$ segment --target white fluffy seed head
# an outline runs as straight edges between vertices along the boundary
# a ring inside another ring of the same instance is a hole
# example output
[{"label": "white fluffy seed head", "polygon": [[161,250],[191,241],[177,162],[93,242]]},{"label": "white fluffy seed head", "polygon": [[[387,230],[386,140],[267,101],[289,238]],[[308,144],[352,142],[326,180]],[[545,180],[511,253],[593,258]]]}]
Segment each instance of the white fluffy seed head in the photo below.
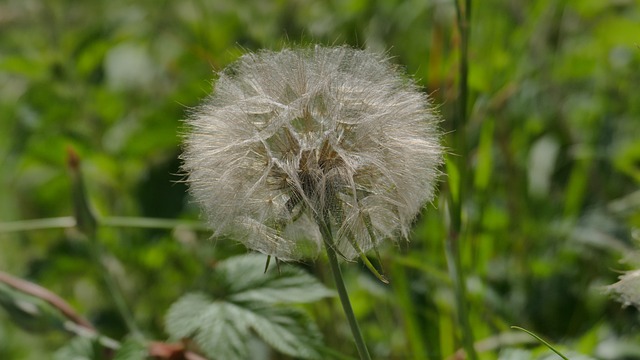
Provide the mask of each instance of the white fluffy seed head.
[{"label": "white fluffy seed head", "polygon": [[323,242],[316,219],[326,219],[333,233],[336,249],[348,259],[358,255],[355,244],[364,252],[385,239],[407,238],[413,220],[424,204],[432,199],[442,157],[438,126],[439,119],[425,94],[381,56],[347,47],[327,48],[318,46],[314,48],[248,54],[220,73],[213,94],[186,120],[189,130],[185,142],[183,170],[187,173],[192,195],[201,205],[216,234],[233,236],[250,248],[284,260],[317,256]]}]

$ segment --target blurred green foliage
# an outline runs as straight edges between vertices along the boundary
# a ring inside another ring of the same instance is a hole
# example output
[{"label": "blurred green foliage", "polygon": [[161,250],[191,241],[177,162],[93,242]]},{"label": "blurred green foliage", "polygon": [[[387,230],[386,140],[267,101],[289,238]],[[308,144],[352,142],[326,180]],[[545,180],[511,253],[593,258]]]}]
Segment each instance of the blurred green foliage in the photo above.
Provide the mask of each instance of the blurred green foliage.
[{"label": "blurred green foliage", "polygon": [[[142,0],[138,1],[2,0],[0,10],[0,222],[66,216],[73,214],[69,175],[65,165],[66,147],[78,150],[92,204],[102,216],[155,217],[184,220],[197,220],[199,211],[189,200],[179,169],[181,118],[210,91],[213,74],[247,51],[306,43],[347,44],[387,53],[422,85],[442,111],[448,143],[464,130],[470,158],[464,160],[471,180],[464,201],[465,240],[461,247],[470,305],[470,319],[482,359],[521,359],[551,356],[548,349],[509,329],[510,325],[522,326],[546,338],[567,355],[582,354],[601,359],[640,359],[639,312],[608,299],[602,289],[627,267],[618,260],[633,250],[640,236],[640,46],[640,3],[636,0],[542,0],[538,1],[500,0],[477,1],[473,4],[469,53],[470,67],[469,123],[466,129],[452,129],[451,121],[456,107],[459,53],[453,1],[416,0],[236,0]],[[444,258],[445,206],[442,200],[427,208],[418,220],[410,243],[399,248],[382,249],[382,261],[392,285],[381,284],[359,264],[344,265],[351,297],[374,359],[443,359],[460,348],[460,333],[455,321],[454,294]],[[207,288],[212,264],[245,250],[231,239],[209,240],[209,233],[182,226],[172,230],[102,227],[97,236],[110,255],[105,263],[119,283],[141,329],[151,339],[167,339],[163,328],[165,312],[187,291]],[[0,269],[37,283],[61,295],[104,334],[121,341],[128,333],[105,291],[85,240],[71,229],[0,232]],[[19,328],[0,310],[0,359],[42,359],[69,342],[69,336],[56,333],[34,335]],[[356,353],[336,301],[324,300],[310,307],[328,346],[348,356]],[[300,264],[324,281],[330,278],[325,263]]]}]

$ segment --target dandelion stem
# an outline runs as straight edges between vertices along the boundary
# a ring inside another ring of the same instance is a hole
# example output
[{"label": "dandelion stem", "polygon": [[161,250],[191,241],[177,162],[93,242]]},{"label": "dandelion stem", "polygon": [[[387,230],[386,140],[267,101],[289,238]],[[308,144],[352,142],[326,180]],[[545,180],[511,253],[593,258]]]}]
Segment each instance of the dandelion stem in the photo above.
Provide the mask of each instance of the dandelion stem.
[{"label": "dandelion stem", "polygon": [[348,295],[344,281],[338,261],[337,254],[334,248],[334,243],[333,236],[329,227],[329,223],[324,219],[315,218],[322,235],[328,257],[331,270],[333,274],[336,286],[343,309],[346,316],[360,356],[361,360],[370,360],[371,358],[353,311]]}]

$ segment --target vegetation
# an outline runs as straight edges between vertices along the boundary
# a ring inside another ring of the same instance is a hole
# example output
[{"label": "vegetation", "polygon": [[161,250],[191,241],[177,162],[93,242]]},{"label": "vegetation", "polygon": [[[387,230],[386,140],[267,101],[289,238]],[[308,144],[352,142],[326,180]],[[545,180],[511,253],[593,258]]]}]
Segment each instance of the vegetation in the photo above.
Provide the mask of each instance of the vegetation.
[{"label": "vegetation", "polygon": [[[443,117],[447,157],[438,197],[416,220],[409,244],[383,247],[369,259],[391,282],[382,284],[360,261],[341,265],[353,307],[372,359],[463,359],[463,345],[472,341],[478,359],[558,359],[555,350],[570,359],[640,359],[639,310],[621,306],[605,289],[634,264],[620,261],[636,251],[640,232],[640,97],[640,5],[637,1],[489,0],[480,2],[373,0],[317,1],[201,0],[79,1],[5,0],[0,5],[0,240],[0,359],[82,358],[87,359],[127,359],[184,357],[285,359],[292,358],[354,358],[358,355],[337,298],[326,258],[276,265],[263,275],[266,256],[251,254],[232,238],[214,238],[200,220],[200,210],[189,197],[179,169],[183,126],[180,120],[211,91],[214,74],[248,51],[314,43],[329,45],[346,44],[388,54],[392,62],[401,65],[432,98]],[[513,326],[528,330],[548,343],[542,342]]]}]

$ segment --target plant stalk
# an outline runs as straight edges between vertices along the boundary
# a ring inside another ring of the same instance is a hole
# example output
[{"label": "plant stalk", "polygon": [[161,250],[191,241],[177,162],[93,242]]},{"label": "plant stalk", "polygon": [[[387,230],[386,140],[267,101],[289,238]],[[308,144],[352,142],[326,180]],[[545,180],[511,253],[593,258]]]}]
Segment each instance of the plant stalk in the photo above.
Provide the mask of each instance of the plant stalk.
[{"label": "plant stalk", "polygon": [[458,182],[450,185],[456,187],[455,196],[450,190],[449,205],[450,222],[445,247],[445,251],[450,275],[454,284],[456,296],[456,304],[458,319],[462,334],[462,344],[468,359],[474,360],[478,359],[474,346],[474,338],[469,319],[467,305],[466,282],[461,262],[460,249],[460,243],[465,234],[462,217],[462,211],[468,179],[467,168],[468,154],[466,138],[468,111],[467,113],[468,93],[468,49],[470,28],[471,6],[471,0],[455,0],[458,30],[460,35],[459,93],[457,114],[454,118],[454,128],[456,132],[454,139],[454,147],[457,155],[454,160],[455,166],[458,172]]},{"label": "plant stalk", "polygon": [[337,254],[334,248],[334,243],[333,236],[329,227],[329,222],[324,219],[320,219],[316,217],[316,221],[320,229],[323,239],[328,257],[331,270],[333,274],[336,286],[341,303],[349,324],[361,360],[371,360],[370,355],[356,319],[354,312],[349,299],[347,291],[338,261]]},{"label": "plant stalk", "polygon": [[97,265],[107,289],[117,309],[125,322],[126,326],[136,339],[143,340],[142,334],[135,322],[133,315],[126,302],[123,294],[115,279],[110,272],[102,260],[102,256],[103,250],[97,238],[97,231],[99,223],[90,206],[80,169],[80,159],[73,149],[68,149],[68,164],[70,171],[72,186],[72,198],[74,206],[75,220],[78,230],[85,235],[89,242],[90,251],[93,261]]},{"label": "plant stalk", "polygon": [[459,239],[456,233],[450,233],[445,245],[445,252],[447,260],[449,273],[454,285],[454,289],[456,296],[456,311],[458,315],[458,321],[461,328],[462,336],[462,344],[468,359],[477,360],[478,358],[474,345],[474,339],[472,330],[469,321],[466,301],[467,297],[466,292],[466,283],[461,264],[459,247],[458,243]]},{"label": "plant stalk", "polygon": [[113,302],[125,323],[132,336],[139,340],[144,340],[142,333],[138,327],[134,320],[133,314],[128,306],[123,294],[119,286],[102,260],[102,253],[100,245],[95,237],[89,239],[93,261],[95,262],[102,276],[104,282]]}]

